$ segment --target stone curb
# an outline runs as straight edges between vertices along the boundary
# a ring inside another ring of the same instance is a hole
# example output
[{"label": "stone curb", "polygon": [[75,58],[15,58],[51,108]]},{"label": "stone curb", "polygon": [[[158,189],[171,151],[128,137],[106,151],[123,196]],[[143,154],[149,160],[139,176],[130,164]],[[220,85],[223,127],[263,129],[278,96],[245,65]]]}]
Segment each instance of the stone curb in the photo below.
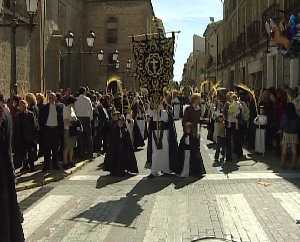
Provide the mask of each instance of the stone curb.
[{"label": "stone curb", "polygon": [[41,187],[50,183],[56,182],[62,180],[67,177],[73,174],[81,169],[86,165],[91,162],[95,160],[94,159],[92,160],[85,160],[78,163],[76,163],[76,166],[72,168],[65,171],[64,170],[64,174],[47,178],[40,182],[32,184],[26,185],[26,182],[23,183],[25,184],[20,183],[19,185],[17,182],[16,187],[16,191],[18,192],[22,191],[39,187]]}]

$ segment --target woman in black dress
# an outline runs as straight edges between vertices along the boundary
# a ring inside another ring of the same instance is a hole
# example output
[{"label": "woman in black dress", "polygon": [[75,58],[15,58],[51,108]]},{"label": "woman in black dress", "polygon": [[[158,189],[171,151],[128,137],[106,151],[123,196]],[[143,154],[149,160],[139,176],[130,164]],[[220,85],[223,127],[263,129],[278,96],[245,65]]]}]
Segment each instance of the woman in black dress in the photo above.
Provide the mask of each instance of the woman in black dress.
[{"label": "woman in black dress", "polygon": [[135,156],[132,142],[130,138],[130,135],[126,127],[125,118],[120,116],[117,121],[113,121],[112,125],[110,143],[108,151],[105,157],[104,166],[104,170],[110,172],[112,176],[122,177],[126,175],[126,173],[134,173],[134,174],[138,173],[137,161]]}]

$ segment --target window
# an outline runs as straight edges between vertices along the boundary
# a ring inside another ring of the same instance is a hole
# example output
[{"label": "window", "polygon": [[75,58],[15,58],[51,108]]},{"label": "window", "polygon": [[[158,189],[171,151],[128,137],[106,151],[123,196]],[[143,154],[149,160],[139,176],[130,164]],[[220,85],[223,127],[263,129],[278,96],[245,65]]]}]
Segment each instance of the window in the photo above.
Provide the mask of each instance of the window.
[{"label": "window", "polygon": [[11,5],[11,4],[10,0],[4,0],[4,5],[3,6],[8,9],[10,9]]},{"label": "window", "polygon": [[110,44],[114,44],[118,42],[118,19],[115,17],[109,17],[106,23],[106,42]]},{"label": "window", "polygon": [[58,25],[60,33],[65,34],[67,30],[66,29],[67,10],[66,5],[61,1],[59,1],[58,10]]}]

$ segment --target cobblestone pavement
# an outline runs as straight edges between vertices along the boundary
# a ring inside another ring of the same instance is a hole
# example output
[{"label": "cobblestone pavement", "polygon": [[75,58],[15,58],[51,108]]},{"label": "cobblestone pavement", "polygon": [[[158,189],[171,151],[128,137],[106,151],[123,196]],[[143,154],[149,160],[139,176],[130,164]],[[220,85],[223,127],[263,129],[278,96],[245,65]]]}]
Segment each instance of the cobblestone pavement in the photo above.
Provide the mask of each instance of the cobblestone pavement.
[{"label": "cobblestone pavement", "polygon": [[268,161],[267,157],[254,159],[248,159],[237,164],[225,174],[219,167],[213,167],[213,151],[205,148],[208,144],[203,137],[201,149],[208,175],[201,179],[182,179],[174,177],[161,177],[149,180],[145,177],[150,171],[143,169],[146,154],[145,150],[138,152],[137,156],[141,173],[137,176],[121,179],[111,178],[98,167],[103,161],[102,156],[65,180],[38,188],[18,193],[21,207],[24,212],[24,229],[27,241],[87,241],[126,242],[179,242],[196,241],[196,239],[213,238],[227,239],[227,241],[300,241],[300,195],[299,187],[300,183],[300,174],[295,172],[281,172],[276,169],[277,162],[275,158]]}]

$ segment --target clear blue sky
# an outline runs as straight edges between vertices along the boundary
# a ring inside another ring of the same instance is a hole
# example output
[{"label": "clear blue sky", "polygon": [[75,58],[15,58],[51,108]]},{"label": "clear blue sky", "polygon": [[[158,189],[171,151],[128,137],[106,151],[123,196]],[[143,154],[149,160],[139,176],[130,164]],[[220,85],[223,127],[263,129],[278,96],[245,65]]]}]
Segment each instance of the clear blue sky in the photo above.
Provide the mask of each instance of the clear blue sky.
[{"label": "clear blue sky", "polygon": [[175,81],[181,81],[182,72],[184,64],[189,55],[192,50],[193,42],[193,35],[197,34],[202,36],[204,32],[209,21],[209,17],[215,17],[215,21],[222,19],[223,12],[222,8],[223,6],[220,0],[152,0],[156,16],[162,19],[164,23],[166,31],[175,31],[180,30],[181,32],[178,37],[176,53],[175,59],[174,76]]}]

